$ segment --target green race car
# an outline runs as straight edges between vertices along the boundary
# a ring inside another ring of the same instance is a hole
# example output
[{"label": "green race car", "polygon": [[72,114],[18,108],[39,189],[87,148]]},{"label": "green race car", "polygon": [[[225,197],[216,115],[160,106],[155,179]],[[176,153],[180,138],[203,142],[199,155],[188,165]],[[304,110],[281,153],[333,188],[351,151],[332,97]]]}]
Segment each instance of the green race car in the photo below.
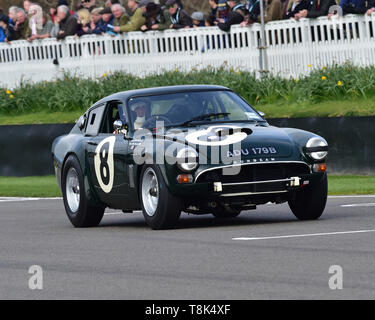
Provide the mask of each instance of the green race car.
[{"label": "green race car", "polygon": [[289,128],[277,128],[269,125],[262,115],[251,107],[244,99],[229,89],[221,86],[196,85],[153,88],[122,92],[107,97],[94,104],[78,121],[70,133],[55,140],[52,147],[55,170],[68,218],[75,227],[91,227],[99,224],[107,207],[130,212],[142,209],[147,224],[154,229],[174,228],[182,211],[193,214],[212,214],[218,218],[234,218],[244,210],[255,209],[259,204],[288,202],[293,213],[300,220],[318,219],[324,211],[327,198],[327,179],[325,162],[328,152],[328,144],[323,138],[307,131]]}]

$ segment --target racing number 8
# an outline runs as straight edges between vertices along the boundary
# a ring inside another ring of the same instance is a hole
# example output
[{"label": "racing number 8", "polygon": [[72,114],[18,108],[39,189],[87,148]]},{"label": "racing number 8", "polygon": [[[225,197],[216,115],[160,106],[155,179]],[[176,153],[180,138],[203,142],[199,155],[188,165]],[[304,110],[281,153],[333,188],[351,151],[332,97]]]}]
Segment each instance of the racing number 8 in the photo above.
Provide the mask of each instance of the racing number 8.
[{"label": "racing number 8", "polygon": [[102,181],[104,185],[108,185],[110,181],[110,175],[109,177],[110,170],[108,165],[108,161],[109,149],[110,146],[109,141],[102,146],[102,147],[100,151],[100,173]]},{"label": "racing number 8", "polygon": [[95,151],[94,162],[96,176],[100,187],[105,193],[111,192],[114,182],[114,161],[113,154],[116,137],[112,136],[105,139],[98,145]]}]

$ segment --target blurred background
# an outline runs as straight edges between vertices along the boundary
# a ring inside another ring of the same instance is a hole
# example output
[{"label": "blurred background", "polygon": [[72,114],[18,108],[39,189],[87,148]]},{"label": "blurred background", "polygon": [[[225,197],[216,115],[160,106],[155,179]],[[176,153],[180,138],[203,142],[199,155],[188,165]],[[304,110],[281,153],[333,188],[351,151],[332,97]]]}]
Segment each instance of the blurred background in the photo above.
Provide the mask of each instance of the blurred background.
[{"label": "blurred background", "polygon": [[[208,12],[209,8],[208,0],[182,0],[185,9],[190,13],[199,10],[206,13]],[[7,10],[11,6],[15,6],[22,7],[23,0],[0,0],[0,8]],[[41,6],[45,9],[49,9],[49,7],[54,6],[56,7],[58,0],[36,0],[32,2],[42,5]],[[70,0],[69,3],[72,9],[76,3],[81,1],[79,0]],[[96,0],[99,5],[104,5],[105,0]],[[126,4],[127,0],[123,0],[123,3]]]}]

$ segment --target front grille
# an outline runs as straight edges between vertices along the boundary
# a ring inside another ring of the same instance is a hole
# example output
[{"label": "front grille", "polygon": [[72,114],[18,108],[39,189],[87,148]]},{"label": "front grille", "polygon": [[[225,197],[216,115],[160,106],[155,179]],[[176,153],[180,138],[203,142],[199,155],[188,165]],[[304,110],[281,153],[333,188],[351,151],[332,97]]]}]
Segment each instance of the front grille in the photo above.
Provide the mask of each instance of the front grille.
[{"label": "front grille", "polygon": [[[256,164],[242,165],[239,173],[234,175],[223,175],[223,170],[220,168],[205,172],[199,176],[196,182],[199,183],[206,182],[211,183],[216,182],[220,182],[224,184],[229,183],[255,182],[259,181],[279,180],[310,173],[310,169],[306,164],[300,163],[265,163],[263,164]],[[224,193],[249,192],[255,193],[260,192],[270,192],[286,190],[287,184],[286,182],[273,182],[271,183],[263,183],[247,185],[226,186],[222,189]]]}]

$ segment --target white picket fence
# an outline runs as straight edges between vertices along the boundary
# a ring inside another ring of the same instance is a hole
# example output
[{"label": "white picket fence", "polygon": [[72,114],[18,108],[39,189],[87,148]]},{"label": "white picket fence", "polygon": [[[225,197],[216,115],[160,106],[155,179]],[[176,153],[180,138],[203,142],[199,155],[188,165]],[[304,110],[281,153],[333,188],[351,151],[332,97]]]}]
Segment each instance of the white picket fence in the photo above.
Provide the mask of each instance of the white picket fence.
[{"label": "white picket fence", "polygon": [[[249,27],[233,26],[230,33],[221,32],[217,27],[191,29],[145,32],[135,32],[115,37],[105,36],[87,36],[77,39],[70,37],[63,41],[48,39],[31,43],[24,41],[15,41],[10,44],[0,44],[0,87],[11,88],[19,86],[22,80],[34,82],[48,81],[63,77],[66,72],[79,76],[97,78],[115,71],[124,71],[140,77],[151,74],[174,70],[186,71],[210,67],[217,68],[224,66],[238,70],[259,71],[259,54],[260,24],[255,24]],[[296,78],[309,73],[312,69],[335,64],[341,64],[349,61],[356,65],[366,66],[375,64],[375,13],[371,16],[361,15],[350,15],[337,19],[330,19],[323,17],[317,19],[285,20],[266,23],[266,37],[268,72],[286,77]]]}]

